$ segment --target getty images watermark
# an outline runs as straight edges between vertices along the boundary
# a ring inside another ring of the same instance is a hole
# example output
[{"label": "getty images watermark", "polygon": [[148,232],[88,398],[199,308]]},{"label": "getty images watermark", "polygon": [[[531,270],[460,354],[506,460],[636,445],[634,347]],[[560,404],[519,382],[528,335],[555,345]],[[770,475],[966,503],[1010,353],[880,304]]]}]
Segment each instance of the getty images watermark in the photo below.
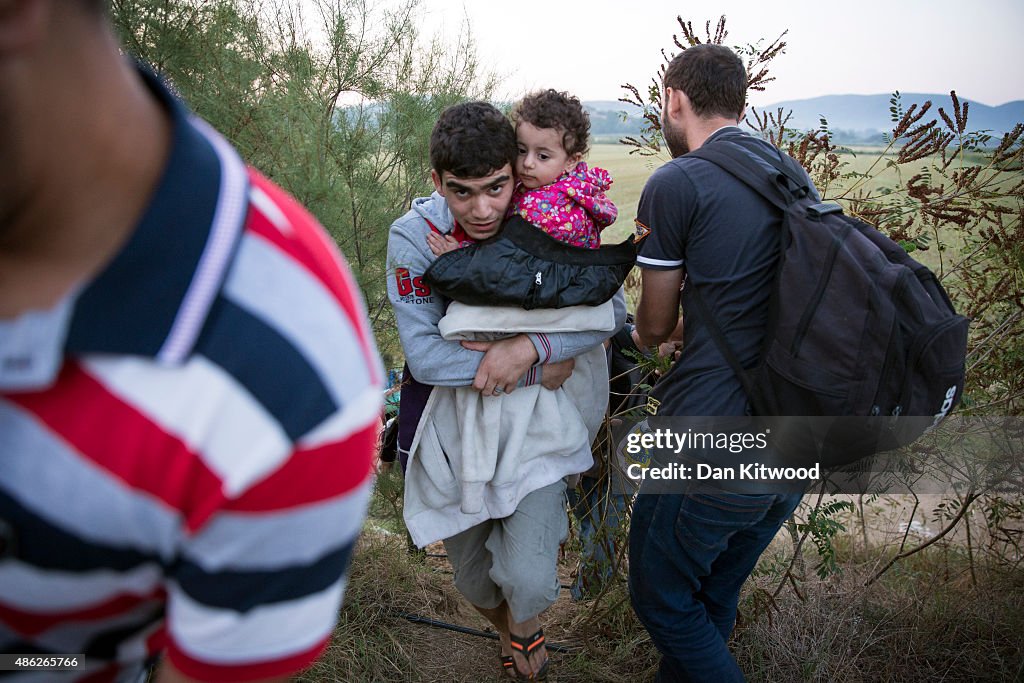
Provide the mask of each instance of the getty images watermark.
[{"label": "getty images watermark", "polygon": [[810,418],[804,417],[739,417],[735,418],[651,416],[645,419],[624,419],[611,430],[618,470],[640,485],[640,493],[686,493],[724,490],[750,494],[802,491],[820,488],[829,493],[941,493],[979,491],[1024,495],[1024,418],[1013,416],[975,417],[951,416],[936,425],[933,417]]},{"label": "getty images watermark", "polygon": [[[715,464],[707,462],[670,462],[657,466],[646,460],[630,462],[626,468],[627,476],[635,480],[654,479],[688,481],[793,481],[809,483],[821,480],[821,466],[819,461],[804,467],[774,466],[754,460],[733,465]],[[639,457],[656,451],[680,456],[684,453],[724,451],[735,455],[742,454],[749,456],[759,450],[767,454],[771,429],[756,433],[745,432],[695,432],[691,427],[681,433],[665,427],[644,432],[641,422],[636,431],[631,431],[626,435],[624,451],[627,456]]]}]

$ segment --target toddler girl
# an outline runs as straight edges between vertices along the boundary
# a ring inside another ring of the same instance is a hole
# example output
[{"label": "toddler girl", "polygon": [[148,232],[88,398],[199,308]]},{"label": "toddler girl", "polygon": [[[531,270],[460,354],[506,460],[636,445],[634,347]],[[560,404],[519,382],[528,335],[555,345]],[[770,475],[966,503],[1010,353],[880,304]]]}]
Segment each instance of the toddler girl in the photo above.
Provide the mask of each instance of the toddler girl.
[{"label": "toddler girl", "polygon": [[[560,241],[573,246],[595,249],[600,246],[600,231],[617,219],[617,208],[605,195],[612,182],[609,172],[600,168],[589,168],[582,158],[588,148],[589,118],[578,99],[566,93],[549,89],[528,95],[514,107],[512,114],[519,150],[515,168],[518,183],[507,216],[518,215]],[[466,246],[449,235],[431,234],[428,238],[433,253],[437,255]]]},{"label": "toddler girl", "polygon": [[509,215],[517,214],[562,242],[581,247],[596,248],[600,246],[600,231],[617,219],[617,208],[605,195],[612,182],[608,171],[598,168],[589,168],[582,158],[588,148],[589,119],[578,98],[550,89],[526,96],[514,109],[512,115],[515,126],[519,151],[515,169],[519,183],[514,194]]}]

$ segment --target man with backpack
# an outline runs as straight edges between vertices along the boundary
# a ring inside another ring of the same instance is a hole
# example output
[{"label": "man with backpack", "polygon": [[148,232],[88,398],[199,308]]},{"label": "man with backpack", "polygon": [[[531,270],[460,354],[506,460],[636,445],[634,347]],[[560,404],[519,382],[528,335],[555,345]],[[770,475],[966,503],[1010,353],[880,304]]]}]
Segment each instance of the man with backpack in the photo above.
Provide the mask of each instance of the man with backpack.
[{"label": "man with backpack", "polygon": [[[799,502],[801,489],[809,480],[736,482],[728,467],[712,468],[706,461],[726,457],[743,469],[766,463],[796,465],[789,471],[820,472],[906,445],[942,421],[957,404],[963,392],[968,319],[958,315],[934,274],[873,226],[847,215],[837,203],[823,203],[803,168],[773,146],[739,130],[747,87],[744,65],[729,49],[714,45],[701,45],[685,50],[669,64],[664,79],[663,133],[674,158],[650,178],[641,197],[637,221],[638,263],[644,270],[636,326],[644,344],[662,342],[677,325],[680,299],[685,312],[683,352],[677,364],[653,390],[648,407],[652,424],[667,417],[680,438],[688,428],[680,418],[729,431],[729,453],[689,443],[683,459],[697,462],[698,485],[686,480],[658,497],[646,483],[634,508],[630,538],[631,592],[636,611],[664,656],[658,680],[744,680],[726,646],[735,618],[739,590],[760,555]],[[702,469],[722,472],[715,482],[700,481]]]},{"label": "man with backpack", "polygon": [[[767,143],[753,140],[738,127],[745,105],[747,80],[743,62],[727,47],[705,44],[686,49],[672,60],[665,71],[662,129],[673,159],[652,174],[640,199],[637,218],[638,264],[642,269],[642,290],[635,321],[642,344],[650,346],[666,340],[678,323],[681,302],[684,313],[682,356],[651,392],[658,416],[742,416],[748,413],[748,399],[740,379],[720,353],[706,321],[692,303],[696,288],[716,318],[727,342],[745,367],[753,366],[760,354],[768,317],[768,304],[778,257],[779,211],[753,190],[710,161],[683,155],[722,138],[745,138],[777,157],[780,152]],[[663,656],[656,681],[715,681],[721,683],[745,680],[727,646],[735,621],[739,590],[774,535],[800,502],[801,494],[773,492],[750,494],[711,490],[645,495],[643,486],[633,508],[630,535],[630,591],[634,609]]]}]

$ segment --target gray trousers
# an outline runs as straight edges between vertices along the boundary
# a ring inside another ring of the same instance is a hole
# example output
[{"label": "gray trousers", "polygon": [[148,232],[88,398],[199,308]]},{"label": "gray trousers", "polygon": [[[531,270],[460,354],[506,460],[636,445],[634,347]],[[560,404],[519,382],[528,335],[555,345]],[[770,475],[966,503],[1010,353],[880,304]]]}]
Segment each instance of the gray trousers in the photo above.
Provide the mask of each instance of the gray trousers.
[{"label": "gray trousers", "polygon": [[454,586],[475,606],[487,609],[497,608],[504,600],[508,604],[513,621],[522,622],[538,615],[555,602],[559,591],[557,568],[559,546],[568,533],[564,479],[524,496],[513,514],[505,518],[488,520],[445,540],[444,544],[455,573]]}]

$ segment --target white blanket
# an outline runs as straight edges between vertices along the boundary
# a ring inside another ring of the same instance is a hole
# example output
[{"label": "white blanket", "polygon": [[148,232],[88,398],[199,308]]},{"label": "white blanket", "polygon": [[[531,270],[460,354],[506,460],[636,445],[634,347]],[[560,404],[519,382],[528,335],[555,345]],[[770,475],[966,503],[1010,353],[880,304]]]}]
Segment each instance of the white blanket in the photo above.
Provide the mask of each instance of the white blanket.
[{"label": "white blanket", "polygon": [[[470,388],[434,387],[428,400],[411,447],[406,481],[404,517],[414,542],[420,546],[449,537],[489,519],[509,516],[524,496],[563,477],[587,470],[593,463],[590,446],[606,411],[608,374],[605,350],[600,345],[577,357],[573,374],[560,389],[550,391],[539,385],[517,388],[511,393],[487,397]],[[493,338],[523,332],[598,330],[614,332],[614,315],[611,302],[599,306],[527,311],[515,308],[467,306],[453,302],[438,328],[449,339]]]}]

